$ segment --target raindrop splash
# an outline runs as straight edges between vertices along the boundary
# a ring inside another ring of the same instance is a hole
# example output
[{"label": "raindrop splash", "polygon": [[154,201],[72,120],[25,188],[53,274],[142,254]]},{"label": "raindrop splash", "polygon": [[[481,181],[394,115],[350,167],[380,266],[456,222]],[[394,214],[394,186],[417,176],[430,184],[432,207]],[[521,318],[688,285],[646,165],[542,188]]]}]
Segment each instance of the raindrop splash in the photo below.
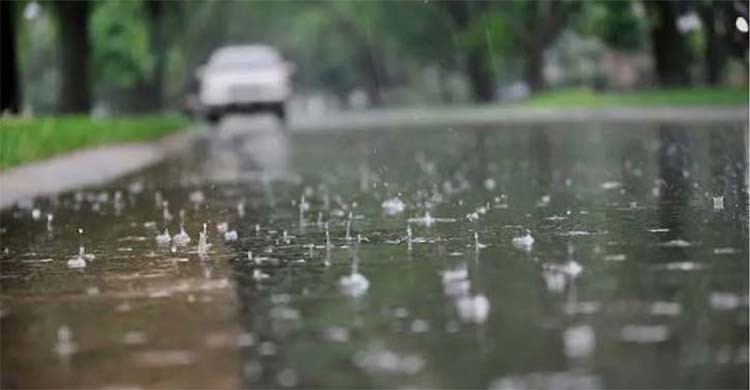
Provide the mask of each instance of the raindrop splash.
[{"label": "raindrop splash", "polygon": [[345,240],[347,241],[351,241],[351,234],[352,216],[352,212],[350,211],[348,215],[348,218],[346,226],[346,233]]},{"label": "raindrop splash", "polygon": [[253,272],[253,279],[256,281],[260,281],[269,278],[270,276],[259,269],[255,269]]},{"label": "raindrop splash", "polygon": [[47,219],[47,228],[48,232],[52,232],[52,224],[54,217],[54,215],[50,213],[48,213],[46,217]]},{"label": "raindrop splash", "polygon": [[232,241],[236,241],[238,238],[238,234],[236,230],[230,230],[224,233],[224,237],[225,241],[229,242]]},{"label": "raindrop splash", "polygon": [[386,200],[382,202],[381,206],[387,215],[391,216],[399,214],[405,210],[405,203],[397,196]]},{"label": "raindrop splash", "polygon": [[164,232],[160,234],[159,234],[155,237],[157,244],[163,246],[168,245],[171,241],[171,237],[167,228],[165,228]]},{"label": "raindrop splash", "polygon": [[330,249],[331,244],[330,237],[329,224],[326,222],[324,226],[325,231],[326,247],[328,249]]},{"label": "raindrop splash", "polygon": [[72,332],[68,326],[63,325],[58,328],[57,333],[57,340],[55,345],[53,349],[59,356],[63,357],[67,357],[73,354],[77,351],[77,345],[73,341],[73,337]]},{"label": "raindrop splash", "polygon": [[369,288],[369,281],[365,276],[358,272],[358,259],[355,254],[352,260],[352,264],[351,273],[348,275],[342,276],[339,282],[340,290],[345,294],[355,298],[364,295]]},{"label": "raindrop splash", "polygon": [[162,203],[163,209],[163,214],[164,226],[167,226],[169,222],[173,219],[173,217],[169,210],[169,205],[168,201],[164,200]]},{"label": "raindrop splash", "polygon": [[207,236],[207,225],[205,222],[203,225],[203,230],[199,233],[198,254],[201,256],[205,256],[208,252],[209,249],[211,245],[208,241]]},{"label": "raindrop splash", "polygon": [[516,247],[523,250],[527,251],[531,251],[532,248],[535,241],[534,237],[531,234],[530,230],[526,228],[526,233],[524,236],[516,237],[512,238],[512,244]]},{"label": "raindrop splash", "polygon": [[67,265],[70,268],[80,269],[81,268],[85,268],[87,264],[87,260],[90,261],[95,259],[95,256],[92,254],[85,254],[85,248],[83,244],[83,229],[79,227],[78,231],[79,239],[79,250],[77,255],[72,257],[68,260]]},{"label": "raindrop splash", "polygon": [[180,232],[172,237],[172,241],[175,246],[185,246],[190,243],[191,239],[184,229],[184,214],[185,214],[184,210],[180,210]]},{"label": "raindrop splash", "polygon": [[480,324],[486,321],[490,308],[489,300],[482,293],[474,296],[464,296],[459,298],[456,302],[456,306],[460,317],[464,322]]},{"label": "raindrop splash", "polygon": [[304,228],[305,223],[304,222],[304,215],[305,211],[309,210],[310,206],[310,204],[306,201],[305,196],[303,193],[300,198],[299,206],[299,224],[300,228]]},{"label": "raindrop splash", "polygon": [[411,251],[412,249],[412,241],[413,237],[411,225],[407,224],[407,242],[408,250]]},{"label": "raindrop splash", "polygon": [[487,247],[487,245],[482,243],[479,241],[478,232],[474,232],[474,242],[475,250],[479,251],[479,250]]},{"label": "raindrop splash", "polygon": [[713,207],[714,211],[719,211],[724,209],[724,197],[722,196],[715,196],[717,197],[712,197]]}]

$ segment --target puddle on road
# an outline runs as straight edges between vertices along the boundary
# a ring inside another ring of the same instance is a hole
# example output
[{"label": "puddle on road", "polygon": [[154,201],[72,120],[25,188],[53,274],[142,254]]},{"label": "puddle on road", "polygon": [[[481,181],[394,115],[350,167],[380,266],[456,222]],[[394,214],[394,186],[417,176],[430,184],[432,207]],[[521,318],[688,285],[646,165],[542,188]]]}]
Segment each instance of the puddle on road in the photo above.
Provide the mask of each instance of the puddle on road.
[{"label": "puddle on road", "polygon": [[[529,387],[747,387],[748,363],[748,248],[746,136],[742,127],[682,129],[645,124],[636,128],[439,129],[287,135],[277,129],[245,131],[246,122],[233,118],[191,152],[105,186],[38,200],[2,212],[1,281],[2,374],[3,387],[461,387],[484,388]],[[80,256],[86,267],[70,267],[68,261]]]}]

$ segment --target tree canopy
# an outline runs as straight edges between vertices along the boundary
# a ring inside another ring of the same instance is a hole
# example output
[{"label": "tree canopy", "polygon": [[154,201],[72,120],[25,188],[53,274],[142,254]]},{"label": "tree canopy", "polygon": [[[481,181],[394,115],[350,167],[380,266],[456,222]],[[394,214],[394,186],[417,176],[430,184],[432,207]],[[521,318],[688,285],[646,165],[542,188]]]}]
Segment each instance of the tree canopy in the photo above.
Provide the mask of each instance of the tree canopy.
[{"label": "tree canopy", "polygon": [[[438,100],[453,101],[463,87],[471,91],[466,97],[476,101],[496,100],[499,86],[521,80],[533,91],[549,87],[546,72],[548,52],[555,48],[562,34],[598,41],[605,49],[653,57],[655,79],[667,85],[684,85],[697,82],[719,83],[732,53],[743,61],[748,61],[740,46],[748,34],[738,36],[726,27],[744,9],[727,2],[705,0],[693,2],[591,1],[409,1],[216,1],[108,0],[95,2],[61,2],[33,1],[17,2],[11,26],[14,34],[4,34],[2,39],[16,42],[18,69],[4,75],[16,74],[23,86],[23,102],[37,110],[59,109],[78,111],[101,109],[118,112],[178,107],[195,82],[193,74],[215,48],[227,44],[262,42],[277,46],[296,67],[295,84],[302,93],[328,93],[345,103],[352,91],[364,91],[373,105],[399,104],[399,91],[408,90],[415,100],[430,101],[429,94],[439,93]],[[691,21],[690,14],[698,14],[702,23],[688,32],[680,31],[678,22]],[[696,78],[694,68],[705,69],[706,80]]]}]

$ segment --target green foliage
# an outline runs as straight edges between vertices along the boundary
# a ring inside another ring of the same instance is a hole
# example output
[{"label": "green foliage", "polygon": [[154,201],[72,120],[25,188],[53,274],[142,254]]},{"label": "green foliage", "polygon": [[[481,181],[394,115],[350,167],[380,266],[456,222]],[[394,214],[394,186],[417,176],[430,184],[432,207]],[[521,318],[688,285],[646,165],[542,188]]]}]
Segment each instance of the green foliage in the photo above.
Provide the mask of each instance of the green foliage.
[{"label": "green foliage", "polygon": [[77,149],[110,143],[151,140],[184,128],[188,125],[187,119],[179,116],[163,116],[97,119],[80,116],[63,116],[61,117],[3,117],[0,121],[0,169],[48,157]]},{"label": "green foliage", "polygon": [[[419,82],[435,75],[433,84],[451,101],[458,87],[467,83],[467,55],[471,51],[473,56],[496,81],[513,82],[539,68],[537,58],[566,32],[575,29],[581,34],[599,38],[607,46],[621,50],[646,50],[649,24],[641,0],[543,1],[357,1],[323,0],[301,2],[289,0],[225,1],[163,1],[160,12],[149,13],[145,0],[106,0],[93,2],[90,22],[93,90],[102,107],[116,111],[136,110],[140,97],[152,90],[158,54],[164,54],[163,93],[170,105],[181,102],[192,80],[195,68],[205,62],[214,49],[225,44],[267,43],[278,48],[296,65],[295,89],[304,93],[313,91],[345,97],[353,88],[383,88],[387,100],[404,90],[418,97],[425,89]],[[57,72],[55,23],[47,16],[50,2],[42,2],[42,17],[35,21],[21,20],[20,40],[24,93],[27,105],[37,112],[48,112],[56,103]],[[696,31],[688,37],[696,54],[705,52],[706,42],[702,32]],[[565,71],[582,62],[576,56],[572,62],[561,64]],[[150,37],[153,29],[162,33]]]},{"label": "green foliage", "polygon": [[167,49],[165,65],[165,83],[164,87],[167,92],[174,94],[174,91],[182,87],[189,72],[185,57],[178,47],[173,46]]},{"label": "green foliage", "polygon": [[600,37],[605,44],[611,47],[622,50],[637,50],[643,47],[646,27],[643,15],[639,15],[639,4],[631,1],[608,1],[604,0],[586,4],[585,30]]},{"label": "green foliage", "polygon": [[91,16],[90,25],[93,59],[96,81],[109,83],[118,87],[130,87],[138,80],[147,78],[151,73],[153,66],[153,60],[150,55],[148,34],[143,15],[142,3],[138,1],[112,0],[97,4]]},{"label": "green foliage", "polygon": [[376,28],[379,37],[388,39],[395,51],[404,58],[413,59],[422,64],[439,64],[443,66],[449,66],[452,62],[457,50],[458,40],[457,32],[452,28],[451,21],[440,8],[431,3],[419,2],[381,2],[383,26]]},{"label": "green foliage", "polygon": [[[342,33],[343,29],[352,27],[351,20],[345,19],[348,15],[340,10],[334,10],[324,7],[309,7],[298,12],[297,21],[292,27],[292,32],[281,43],[293,57],[294,61],[298,62],[298,75],[297,80],[310,87],[327,88],[342,94],[357,83],[358,75],[352,56],[357,53],[357,40],[363,36],[355,36],[350,32]],[[320,44],[309,45],[306,41],[313,35]],[[336,12],[337,18],[335,22],[331,20],[332,12]]]},{"label": "green foliage", "polygon": [[468,42],[466,43],[467,47],[478,47],[488,52],[488,65],[491,71],[497,71],[501,64],[501,60],[508,56],[514,48],[514,44],[506,14],[499,12],[486,12],[480,17],[476,18],[469,29],[465,38]]}]

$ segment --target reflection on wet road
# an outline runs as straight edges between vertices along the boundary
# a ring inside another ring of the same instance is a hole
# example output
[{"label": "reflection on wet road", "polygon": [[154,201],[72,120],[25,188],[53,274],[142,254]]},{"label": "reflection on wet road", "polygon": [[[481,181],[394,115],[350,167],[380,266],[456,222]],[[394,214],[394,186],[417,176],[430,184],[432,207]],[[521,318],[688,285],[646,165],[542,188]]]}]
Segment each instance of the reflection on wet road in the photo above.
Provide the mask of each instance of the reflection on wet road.
[{"label": "reflection on wet road", "polygon": [[622,126],[439,129],[287,134],[268,118],[228,118],[217,131],[180,156],[106,186],[29,202],[2,213],[1,362],[3,387],[443,387],[502,388],[748,387],[748,285],[747,136],[745,125],[691,128],[652,125]]}]

